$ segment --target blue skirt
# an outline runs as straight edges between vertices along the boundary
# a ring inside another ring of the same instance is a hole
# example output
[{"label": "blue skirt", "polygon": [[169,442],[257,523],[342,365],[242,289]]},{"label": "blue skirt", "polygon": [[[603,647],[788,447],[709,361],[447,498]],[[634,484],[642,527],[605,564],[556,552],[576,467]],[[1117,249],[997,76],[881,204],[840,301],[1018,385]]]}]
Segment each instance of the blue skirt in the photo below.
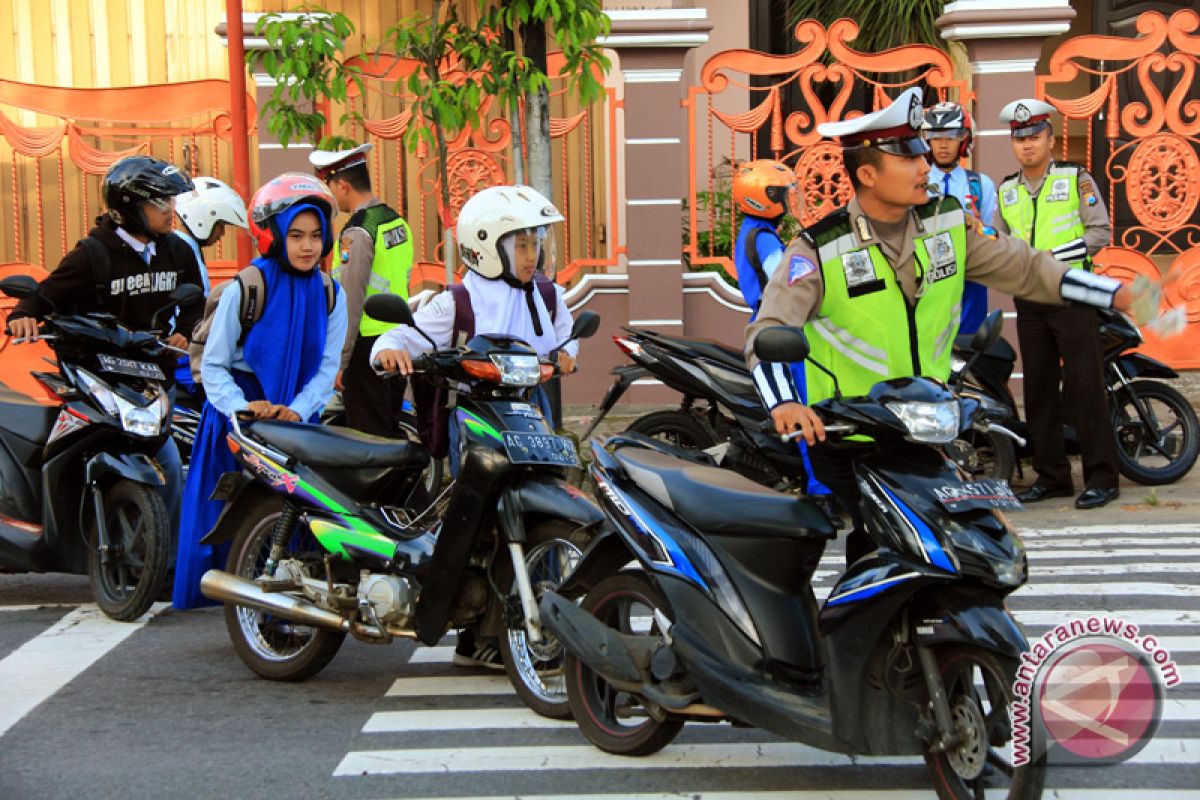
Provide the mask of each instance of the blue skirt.
[{"label": "blue skirt", "polygon": [[[209,499],[222,474],[240,469],[228,447],[226,438],[231,428],[230,420],[210,403],[205,401],[198,427],[183,495],[172,605],[180,610],[221,604],[204,597],[200,591],[200,579],[208,569],[224,569],[230,547],[228,543],[215,547],[199,544],[201,540],[214,526],[224,506],[223,502]],[[248,373],[233,371],[233,377],[248,401],[264,399],[264,394],[256,378]]]}]

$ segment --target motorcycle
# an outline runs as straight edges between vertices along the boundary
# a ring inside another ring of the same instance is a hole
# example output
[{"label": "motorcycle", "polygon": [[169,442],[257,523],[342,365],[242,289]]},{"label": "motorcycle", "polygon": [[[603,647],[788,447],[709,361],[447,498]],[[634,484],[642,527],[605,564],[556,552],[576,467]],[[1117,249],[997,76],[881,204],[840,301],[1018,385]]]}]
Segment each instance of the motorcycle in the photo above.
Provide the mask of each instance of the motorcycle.
[{"label": "motorcycle", "polygon": [[[1035,747],[1028,765],[1011,763],[1006,747],[1013,737],[1008,712],[1018,660],[1028,645],[1004,598],[1028,580],[1025,547],[997,509],[1020,507],[1003,480],[971,481],[940,449],[980,416],[980,404],[926,378],[904,378],[877,383],[866,397],[828,399],[813,406],[826,422],[827,444],[852,453],[869,534],[877,549],[846,569],[819,611],[810,581],[833,530],[810,500],[772,491],[732,473],[670,457],[644,441],[618,436],[595,448],[591,472],[603,510],[616,530],[594,540],[570,579],[542,600],[542,620],[565,647],[568,701],[581,732],[599,749],[628,756],[653,754],[674,739],[686,722],[728,721],[760,728],[826,751],[867,755],[923,755],[940,798],[978,798],[993,781],[1007,781],[1007,798],[1040,798],[1046,770],[1045,755]],[[807,344],[798,328],[773,328],[759,333],[754,348],[763,360],[792,363],[807,356]]]},{"label": "motorcycle", "polygon": [[[634,362],[614,368],[615,381],[611,384],[582,440],[586,440],[634,382],[649,376],[683,395],[679,408],[652,412],[633,421],[627,430],[664,440],[676,446],[707,451],[721,465],[764,485],[783,491],[803,490],[806,472],[798,447],[775,438],[767,411],[763,408],[741,352],[716,341],[675,337],[645,329],[626,327],[626,334],[613,337],[617,347]],[[1012,442],[982,421],[945,446],[948,454],[974,477],[1009,478],[1014,460]]]},{"label": "motorcycle", "polygon": [[[1190,402],[1176,389],[1155,379],[1178,379],[1178,371],[1135,350],[1144,341],[1137,327],[1118,311],[1099,310],[1100,336],[1109,406],[1121,475],[1143,485],[1163,485],[1178,481],[1190,471],[1200,453],[1200,423]],[[988,399],[1006,408],[1011,418],[1003,424],[1022,438],[1019,455],[1032,455],[1025,441],[1029,432],[1017,409],[1016,401],[1007,385],[1015,364],[1017,354],[1003,338],[984,351],[974,349],[963,336],[954,344],[952,382],[962,382],[965,391]],[[1063,428],[1068,453],[1079,453],[1078,437],[1073,424]]]},{"label": "motorcycle", "polygon": [[[415,368],[458,384],[454,422],[461,432],[461,472],[427,508],[405,504],[418,487],[430,455],[420,443],[386,440],[335,427],[264,420],[235,419],[229,442],[242,471],[223,475],[214,496],[227,504],[203,544],[233,543],[225,570],[210,570],[202,577],[201,592],[225,604],[225,623],[236,651],[250,669],[268,679],[298,681],[317,673],[335,656],[347,634],[366,643],[387,643],[403,637],[434,646],[450,628],[471,628],[483,636],[497,635],[504,667],[520,698],[539,715],[569,717],[561,671],[561,648],[541,624],[536,601],[562,580],[604,518],[597,507],[564,480],[565,469],[580,466],[573,441],[553,434],[529,395],[536,386],[557,374],[556,365],[539,359],[525,343],[501,336],[479,335],[461,349],[438,350],[415,359]],[[377,295],[367,299],[367,313],[376,319],[413,325],[412,315],[404,301],[395,295]],[[576,318],[569,340],[594,335],[600,318],[588,311]]]},{"label": "motorcycle", "polygon": [[[0,569],[5,571],[86,573],[100,609],[111,618],[127,622],[143,615],[164,590],[174,558],[174,534],[161,492],[166,479],[156,456],[169,435],[170,403],[160,362],[166,353],[179,351],[161,340],[156,332],[132,332],[110,314],[97,312],[78,315],[52,313],[42,322],[40,338],[48,341],[57,358],[57,372],[35,372],[33,376],[62,402],[50,405],[37,403],[22,395],[4,392],[0,399]],[[155,314],[155,321],[177,308],[203,301],[199,288],[185,285],[171,293],[171,303]],[[37,291],[37,282],[27,276],[14,276],[0,281],[0,291],[11,297],[28,297]]]}]

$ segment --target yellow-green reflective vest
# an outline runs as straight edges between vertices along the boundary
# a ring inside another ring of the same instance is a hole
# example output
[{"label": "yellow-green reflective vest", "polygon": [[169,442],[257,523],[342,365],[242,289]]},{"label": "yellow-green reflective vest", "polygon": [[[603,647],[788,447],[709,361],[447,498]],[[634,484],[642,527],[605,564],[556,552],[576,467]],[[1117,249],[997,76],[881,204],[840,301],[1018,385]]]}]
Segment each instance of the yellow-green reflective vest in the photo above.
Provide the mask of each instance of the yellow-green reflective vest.
[{"label": "yellow-green reflective vest", "polygon": [[[892,378],[922,376],[946,380],[950,373],[951,347],[959,325],[964,284],[966,248],[966,218],[959,202],[951,197],[915,208],[924,229],[914,241],[917,277],[924,288],[914,305],[910,305],[896,280],[894,270],[876,244],[861,246],[844,213],[836,224],[814,226],[820,229],[812,238],[817,248],[824,285],[823,299],[817,316],[805,326],[812,359],[836,373],[842,393],[847,396],[865,395],[875,383]],[[833,380],[808,362],[806,369],[807,400],[810,405],[834,395]]]},{"label": "yellow-green reflective vest", "polygon": [[[1081,205],[1078,184],[1079,165],[1066,162],[1052,162],[1036,199],[1031,197],[1021,178],[1021,172],[1005,177],[998,190],[1000,212],[1013,236],[1025,240],[1038,250],[1051,250],[1063,244],[1083,237],[1086,232],[1080,212]],[[1089,258],[1069,264],[1074,268],[1082,268],[1090,265]]]},{"label": "yellow-green reflective vest", "polygon": [[[372,267],[363,299],[377,293],[393,293],[407,299],[409,295],[409,280],[414,254],[411,231],[407,223],[393,210],[385,205],[381,204],[361,209],[353,215],[343,230],[353,227],[361,227],[368,233],[374,244]],[[392,328],[395,324],[382,322],[369,317],[364,312],[359,325],[359,335],[363,337],[376,337]],[[340,240],[335,244],[332,276],[340,281],[343,264]]]}]

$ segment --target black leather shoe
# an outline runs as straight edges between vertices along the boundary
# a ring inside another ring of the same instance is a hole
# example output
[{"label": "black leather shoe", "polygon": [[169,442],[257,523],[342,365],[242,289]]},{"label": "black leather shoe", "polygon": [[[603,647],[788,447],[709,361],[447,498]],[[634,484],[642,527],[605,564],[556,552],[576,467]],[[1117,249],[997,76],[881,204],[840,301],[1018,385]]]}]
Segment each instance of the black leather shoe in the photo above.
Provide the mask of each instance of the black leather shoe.
[{"label": "black leather shoe", "polygon": [[1079,495],[1075,502],[1076,508],[1085,510],[1101,507],[1118,498],[1119,496],[1119,489],[1114,487],[1105,489],[1088,489]]},{"label": "black leather shoe", "polygon": [[1073,494],[1073,490],[1069,488],[1055,488],[1049,487],[1039,484],[1035,484],[1028,489],[1016,495],[1018,500],[1024,503],[1032,503],[1051,498],[1062,498],[1069,497]]}]

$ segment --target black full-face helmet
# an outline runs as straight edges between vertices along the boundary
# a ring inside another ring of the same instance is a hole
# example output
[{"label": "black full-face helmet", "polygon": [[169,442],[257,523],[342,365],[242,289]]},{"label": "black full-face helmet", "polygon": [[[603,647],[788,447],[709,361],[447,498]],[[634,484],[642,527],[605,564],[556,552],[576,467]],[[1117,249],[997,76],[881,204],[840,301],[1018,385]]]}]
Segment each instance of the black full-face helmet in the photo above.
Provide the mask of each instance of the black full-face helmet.
[{"label": "black full-face helmet", "polygon": [[148,202],[168,207],[173,198],[194,188],[191,179],[173,164],[149,156],[137,155],[123,158],[112,165],[104,177],[103,186],[103,197],[110,216],[120,225],[132,234],[143,234],[147,232],[146,220],[141,207]]}]

